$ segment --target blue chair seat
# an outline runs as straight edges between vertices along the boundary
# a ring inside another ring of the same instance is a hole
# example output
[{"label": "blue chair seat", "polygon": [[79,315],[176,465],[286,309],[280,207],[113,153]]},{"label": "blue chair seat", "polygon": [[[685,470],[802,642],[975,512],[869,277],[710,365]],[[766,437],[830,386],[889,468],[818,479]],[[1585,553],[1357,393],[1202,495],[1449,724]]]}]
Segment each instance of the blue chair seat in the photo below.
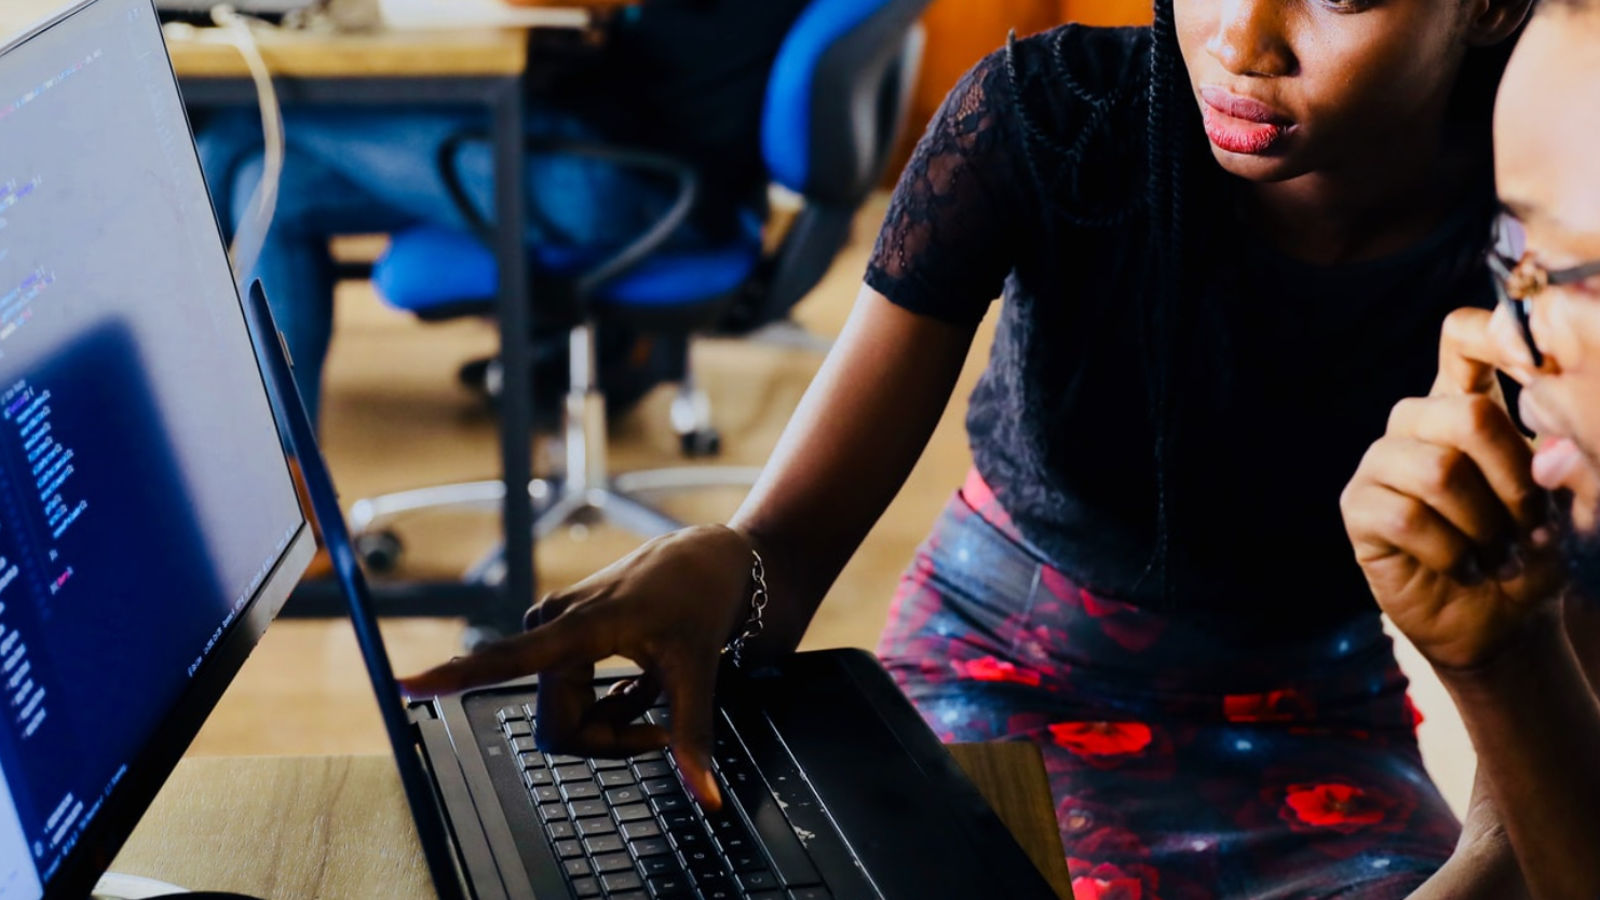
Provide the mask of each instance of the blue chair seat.
[{"label": "blue chair seat", "polygon": [[[372,279],[381,297],[393,307],[427,318],[430,312],[494,298],[498,288],[498,269],[494,254],[470,233],[436,226],[423,226],[395,235],[386,253],[374,266]],[[753,215],[742,217],[738,235],[716,246],[677,248],[659,252],[602,287],[593,299],[603,305],[644,310],[689,306],[727,295],[748,282],[763,256],[759,218]],[[536,270],[558,275],[574,274],[602,260],[603,254],[591,249],[542,244],[531,249],[529,262]]]}]

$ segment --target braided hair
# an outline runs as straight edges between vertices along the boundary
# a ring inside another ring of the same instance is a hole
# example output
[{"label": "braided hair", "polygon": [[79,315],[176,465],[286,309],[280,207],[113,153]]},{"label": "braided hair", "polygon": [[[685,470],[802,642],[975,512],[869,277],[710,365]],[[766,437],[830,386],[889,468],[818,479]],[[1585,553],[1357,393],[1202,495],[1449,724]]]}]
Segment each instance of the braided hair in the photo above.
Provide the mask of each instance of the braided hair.
[{"label": "braided hair", "polygon": [[[1179,588],[1172,575],[1175,549],[1171,540],[1181,514],[1177,445],[1182,441],[1180,403],[1174,372],[1182,357],[1186,304],[1198,297],[1195,260],[1204,258],[1203,242],[1216,230],[1192,227],[1193,210],[1215,209],[1226,200],[1227,181],[1200,138],[1203,131],[1177,38],[1174,19],[1174,0],[1155,0],[1146,90],[1147,166],[1144,196],[1150,254],[1141,320],[1141,343],[1153,432],[1156,504],[1154,546],[1145,573],[1160,578],[1160,606],[1170,609],[1178,604]],[[1450,140],[1473,154],[1475,183],[1483,186],[1484,235],[1494,210],[1492,135],[1492,112],[1495,93],[1520,31],[1497,46],[1469,50],[1452,97],[1447,120]]]}]

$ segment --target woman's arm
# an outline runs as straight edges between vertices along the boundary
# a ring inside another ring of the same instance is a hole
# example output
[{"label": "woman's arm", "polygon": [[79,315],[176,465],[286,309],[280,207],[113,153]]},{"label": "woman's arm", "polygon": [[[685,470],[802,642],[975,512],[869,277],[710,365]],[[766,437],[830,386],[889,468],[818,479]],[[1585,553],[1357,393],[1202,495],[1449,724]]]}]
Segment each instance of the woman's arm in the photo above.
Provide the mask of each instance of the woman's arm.
[{"label": "woman's arm", "polygon": [[[412,695],[443,694],[539,672],[539,739],[544,746],[593,755],[628,755],[670,743],[690,787],[712,808],[721,803],[709,766],[715,684],[721,648],[749,615],[752,544],[759,549],[768,568],[771,599],[765,618],[767,651],[793,649],[831,582],[904,481],[937,422],[964,362],[975,331],[904,311],[870,289],[863,290],[839,341],[807,392],[749,500],[736,518],[737,530],[719,526],[692,528],[657,539],[571,588],[553,593],[530,611],[530,630],[403,682]],[[592,688],[595,662],[617,655],[632,659],[646,672],[644,678],[614,696],[596,701]],[[633,722],[664,690],[673,709],[672,731]]]},{"label": "woman's arm", "polygon": [[947,404],[972,342],[973,330],[907,312],[864,286],[838,343],[806,393],[752,492],[729,524],[762,550],[776,607],[768,616],[764,646],[774,650],[793,650],[835,578],[904,483]]}]

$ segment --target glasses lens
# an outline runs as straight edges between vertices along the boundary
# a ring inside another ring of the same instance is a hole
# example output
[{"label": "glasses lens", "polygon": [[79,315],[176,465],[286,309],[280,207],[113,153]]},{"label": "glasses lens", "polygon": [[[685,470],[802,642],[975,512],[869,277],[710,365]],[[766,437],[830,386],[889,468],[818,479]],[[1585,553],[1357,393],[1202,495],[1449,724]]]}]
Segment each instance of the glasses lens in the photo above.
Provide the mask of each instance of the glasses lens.
[{"label": "glasses lens", "polygon": [[1527,251],[1525,231],[1520,221],[1507,213],[1502,213],[1497,219],[1495,224],[1492,249],[1495,254],[1505,260],[1514,261],[1522,259]]}]

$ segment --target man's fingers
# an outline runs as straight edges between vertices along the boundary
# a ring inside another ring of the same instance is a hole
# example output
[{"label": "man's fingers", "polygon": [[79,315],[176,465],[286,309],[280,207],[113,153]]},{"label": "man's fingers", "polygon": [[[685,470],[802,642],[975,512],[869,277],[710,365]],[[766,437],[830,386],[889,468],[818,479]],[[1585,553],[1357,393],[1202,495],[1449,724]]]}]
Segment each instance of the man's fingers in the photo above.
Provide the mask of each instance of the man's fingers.
[{"label": "man's fingers", "polygon": [[682,660],[661,670],[671,708],[672,750],[685,781],[698,800],[709,809],[720,809],[722,800],[710,768],[710,752],[713,740],[714,700],[718,659],[713,656],[708,658]]},{"label": "man's fingers", "polygon": [[[1371,480],[1399,494],[1419,500],[1479,548],[1487,551],[1508,550],[1514,536],[1512,519],[1467,454],[1452,447],[1432,444],[1414,439],[1387,437],[1372,446],[1362,467]],[[1496,566],[1503,560],[1490,560]]]},{"label": "man's fingers", "polygon": [[1470,308],[1457,310],[1446,318],[1441,336],[1439,369],[1432,393],[1436,395],[1456,393],[1480,393],[1499,396],[1499,386],[1495,373],[1499,351],[1489,332],[1491,314],[1489,310]]},{"label": "man's fingers", "polygon": [[563,616],[529,632],[482,646],[470,655],[459,657],[427,671],[401,680],[402,689],[411,697],[430,697],[501,682],[576,663],[591,663],[612,654],[607,633],[591,620]]},{"label": "man's fingers", "polygon": [[1473,563],[1473,544],[1437,512],[1415,497],[1405,495],[1377,482],[1367,481],[1351,488],[1343,502],[1346,522],[1359,562],[1368,563],[1400,553],[1413,558],[1423,567],[1434,572],[1471,579]]},{"label": "man's fingers", "polygon": [[1469,456],[1498,500],[1510,514],[1521,531],[1526,532],[1544,522],[1548,508],[1546,496],[1531,479],[1532,449],[1515,426],[1505,408],[1488,396],[1469,394],[1412,399],[1398,404],[1391,415],[1388,432],[1391,436],[1406,437],[1441,446],[1458,448]]}]

